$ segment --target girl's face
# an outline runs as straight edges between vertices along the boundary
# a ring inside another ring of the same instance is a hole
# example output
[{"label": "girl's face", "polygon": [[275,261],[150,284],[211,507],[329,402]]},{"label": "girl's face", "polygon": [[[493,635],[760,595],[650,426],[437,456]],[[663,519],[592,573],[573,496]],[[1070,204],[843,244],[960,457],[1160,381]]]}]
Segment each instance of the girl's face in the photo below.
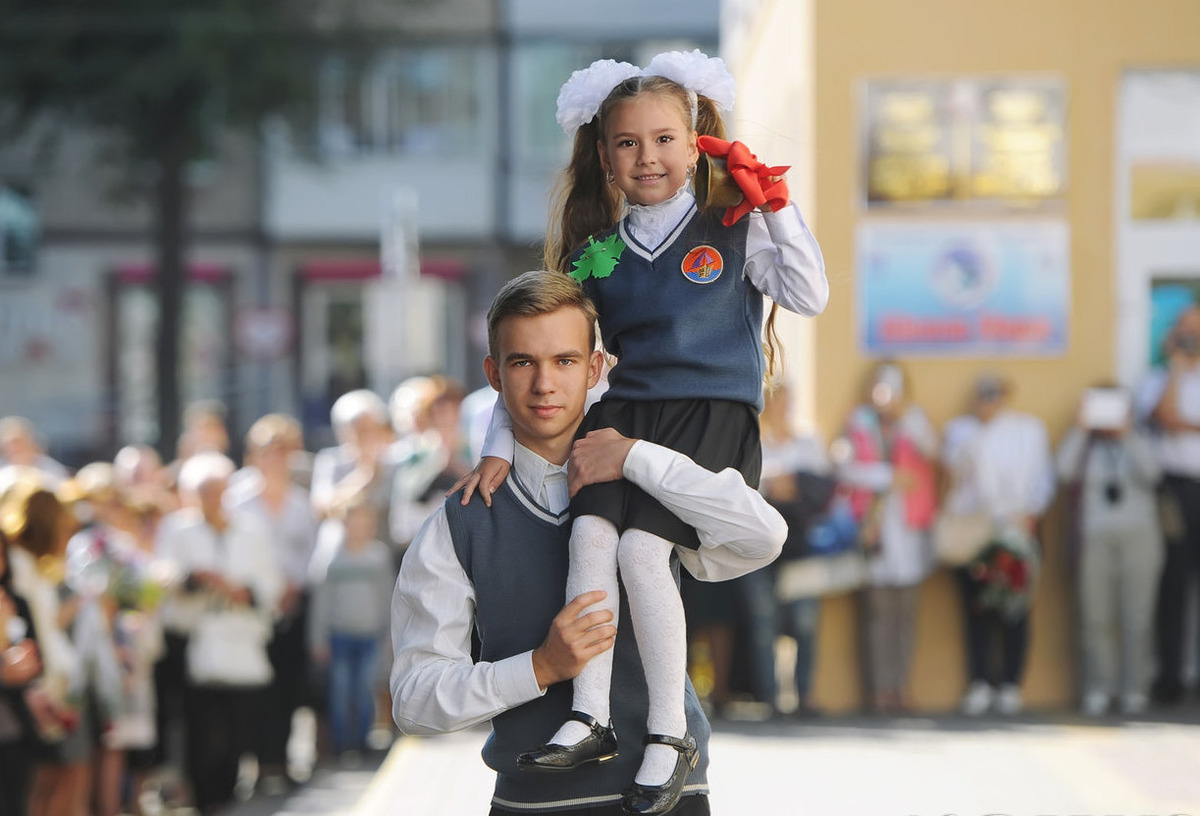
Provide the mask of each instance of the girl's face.
[{"label": "girl's face", "polygon": [[695,165],[699,155],[696,135],[691,129],[679,104],[665,95],[654,93],[642,93],[618,104],[609,115],[605,124],[606,133],[597,146],[604,171],[613,173],[614,182],[631,205],[653,205],[671,198],[688,180],[688,168]]}]

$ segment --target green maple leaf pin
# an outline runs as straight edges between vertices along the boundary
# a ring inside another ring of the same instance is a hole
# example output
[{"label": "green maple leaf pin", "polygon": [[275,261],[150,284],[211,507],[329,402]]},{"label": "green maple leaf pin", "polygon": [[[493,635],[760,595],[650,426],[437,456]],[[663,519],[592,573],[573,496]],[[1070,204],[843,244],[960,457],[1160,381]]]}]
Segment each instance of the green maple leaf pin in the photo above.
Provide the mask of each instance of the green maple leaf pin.
[{"label": "green maple leaf pin", "polygon": [[601,279],[610,277],[626,246],[618,234],[614,233],[602,241],[597,242],[594,238],[589,237],[588,242],[581,255],[573,264],[573,268],[569,275],[581,283],[590,277]]}]

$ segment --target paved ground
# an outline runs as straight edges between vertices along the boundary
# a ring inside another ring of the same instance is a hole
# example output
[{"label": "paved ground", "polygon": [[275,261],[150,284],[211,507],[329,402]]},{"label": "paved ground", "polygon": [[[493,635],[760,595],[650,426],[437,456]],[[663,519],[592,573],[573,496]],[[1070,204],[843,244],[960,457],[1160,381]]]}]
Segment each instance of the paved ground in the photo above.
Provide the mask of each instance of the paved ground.
[{"label": "paved ground", "polygon": [[[1153,718],[1123,722],[1030,716],[1013,720],[970,720],[963,718],[837,719],[796,722],[717,722],[712,747],[712,807],[719,816],[771,813],[818,814],[822,816],[1144,816],[1200,815],[1200,712],[1190,711],[1169,721]],[[355,816],[463,816],[486,813],[493,779],[478,757],[486,730],[428,739],[401,737],[376,770],[372,761],[358,769],[320,769],[311,782],[290,796],[253,798],[238,808],[237,815],[345,813]]]}]

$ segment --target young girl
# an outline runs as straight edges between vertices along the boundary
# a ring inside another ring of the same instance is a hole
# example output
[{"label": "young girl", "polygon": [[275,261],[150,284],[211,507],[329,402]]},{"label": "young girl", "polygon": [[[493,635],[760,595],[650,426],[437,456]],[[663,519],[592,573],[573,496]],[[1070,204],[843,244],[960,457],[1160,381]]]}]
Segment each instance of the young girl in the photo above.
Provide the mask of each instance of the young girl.
[{"label": "young girl", "polygon": [[[695,51],[659,54],[645,69],[604,59],[572,75],[558,97],[558,122],[576,139],[546,247],[546,264],[578,279],[597,306],[604,346],[618,361],[609,374],[609,389],[586,416],[578,436],[607,427],[681,451],[712,471],[735,467],[752,486],[758,483],[761,457],[757,419],[767,365],[762,344],[763,296],[807,317],[822,312],[829,295],[820,250],[773,168],[763,168],[740,143],[725,144],[720,111],[732,109],[733,81],[722,62]],[[630,813],[664,813],[676,803],[697,754],[685,721],[686,637],[684,614],[669,558],[675,548],[698,549],[697,533],[647,494],[622,480],[585,487],[573,497],[568,599],[593,588],[606,590],[606,600],[592,608],[617,612],[619,568],[650,693],[644,760],[623,802]],[[617,755],[609,719],[610,651],[592,659],[574,682],[573,716],[541,747],[519,757],[522,768],[565,771]],[[691,187],[701,145],[725,156],[748,201],[724,214],[700,211]],[[511,456],[511,433],[498,448],[495,432],[484,453],[507,461],[484,460],[477,473],[485,500],[503,482]],[[771,199],[773,212],[749,212]],[[494,430],[508,424],[500,412]]]},{"label": "young girl", "polygon": [[368,734],[375,718],[374,680],[381,642],[386,638],[391,593],[394,584],[391,549],[377,538],[377,511],[366,494],[348,501],[341,513],[344,531],[342,543],[329,565],[324,578],[315,588],[309,626],[310,648],[316,663],[329,666],[329,714],[335,754],[366,751]]}]

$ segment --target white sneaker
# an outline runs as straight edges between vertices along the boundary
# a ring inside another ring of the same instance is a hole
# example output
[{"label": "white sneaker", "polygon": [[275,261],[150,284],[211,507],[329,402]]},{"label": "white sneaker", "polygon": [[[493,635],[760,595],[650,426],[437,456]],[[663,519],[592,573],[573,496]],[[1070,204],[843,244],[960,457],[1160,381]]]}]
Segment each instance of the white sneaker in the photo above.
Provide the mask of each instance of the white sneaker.
[{"label": "white sneaker", "polygon": [[1139,692],[1133,692],[1122,695],[1120,707],[1122,714],[1127,715],[1137,715],[1144,714],[1148,708],[1148,699],[1147,695]]},{"label": "white sneaker", "polygon": [[1004,684],[1000,689],[996,697],[995,706],[997,713],[1004,715],[1013,715],[1019,713],[1023,708],[1023,701],[1020,688],[1013,684]]},{"label": "white sneaker", "polygon": [[969,716],[978,716],[988,711],[992,704],[995,697],[995,691],[989,684],[983,681],[975,681],[970,686],[961,703],[961,712]]},{"label": "white sneaker", "polygon": [[1081,708],[1085,716],[1092,717],[1103,717],[1108,711],[1110,703],[1109,695],[1105,692],[1101,691],[1089,691],[1083,697]]}]

